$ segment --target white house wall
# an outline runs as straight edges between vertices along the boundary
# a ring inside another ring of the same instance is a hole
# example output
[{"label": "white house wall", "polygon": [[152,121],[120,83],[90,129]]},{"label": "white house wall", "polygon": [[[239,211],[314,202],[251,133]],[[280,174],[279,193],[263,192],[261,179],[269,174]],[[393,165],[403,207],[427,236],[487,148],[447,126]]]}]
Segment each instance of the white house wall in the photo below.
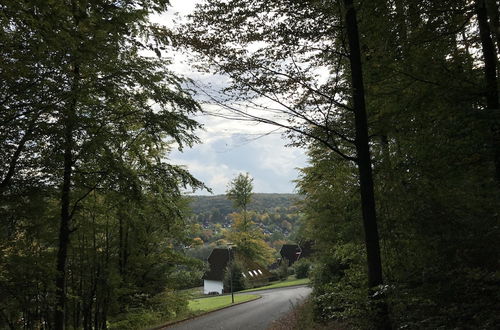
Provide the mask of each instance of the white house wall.
[{"label": "white house wall", "polygon": [[223,282],[221,281],[208,280],[204,280],[204,294],[208,294],[212,292],[218,292],[216,293],[222,294],[223,288]]}]

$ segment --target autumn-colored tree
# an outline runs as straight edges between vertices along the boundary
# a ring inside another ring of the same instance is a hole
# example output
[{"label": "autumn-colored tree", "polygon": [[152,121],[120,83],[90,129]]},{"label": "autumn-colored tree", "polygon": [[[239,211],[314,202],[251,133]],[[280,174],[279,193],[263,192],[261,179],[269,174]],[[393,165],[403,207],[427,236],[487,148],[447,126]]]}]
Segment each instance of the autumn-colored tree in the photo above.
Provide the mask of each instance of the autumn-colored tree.
[{"label": "autumn-colored tree", "polygon": [[230,215],[232,222],[231,228],[224,231],[224,236],[227,240],[236,245],[238,251],[250,259],[265,265],[272,263],[274,255],[274,250],[265,242],[262,230],[252,221],[248,219],[241,213],[234,213]]}]

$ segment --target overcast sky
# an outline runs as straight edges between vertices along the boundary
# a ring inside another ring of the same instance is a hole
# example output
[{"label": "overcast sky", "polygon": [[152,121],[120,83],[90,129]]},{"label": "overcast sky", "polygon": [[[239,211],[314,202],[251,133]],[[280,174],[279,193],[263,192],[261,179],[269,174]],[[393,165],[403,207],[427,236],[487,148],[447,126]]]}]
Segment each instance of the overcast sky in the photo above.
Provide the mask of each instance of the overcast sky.
[{"label": "overcast sky", "polygon": [[[276,127],[241,121],[234,121],[206,115],[194,118],[204,124],[204,129],[197,132],[202,142],[191,149],[186,149],[181,153],[177,151],[172,152],[169,157],[172,162],[185,165],[194,176],[202,181],[212,189],[214,194],[224,194],[229,181],[240,172],[248,172],[254,179],[254,192],[277,193],[290,193],[294,192],[295,185],[292,181],[296,179],[298,175],[297,169],[306,165],[305,150],[285,146],[289,141],[285,140],[278,131],[267,135]],[[154,21],[167,25],[171,25],[176,13],[181,16],[186,15],[194,9],[195,4],[199,0],[171,0],[172,7],[169,13],[160,17],[153,17]],[[181,54],[174,54],[175,63],[171,68],[176,72],[191,79],[205,83],[209,80],[220,83],[221,78],[214,79],[193,71]],[[207,110],[214,107],[204,103],[203,107]],[[199,191],[195,194],[208,194]]]}]

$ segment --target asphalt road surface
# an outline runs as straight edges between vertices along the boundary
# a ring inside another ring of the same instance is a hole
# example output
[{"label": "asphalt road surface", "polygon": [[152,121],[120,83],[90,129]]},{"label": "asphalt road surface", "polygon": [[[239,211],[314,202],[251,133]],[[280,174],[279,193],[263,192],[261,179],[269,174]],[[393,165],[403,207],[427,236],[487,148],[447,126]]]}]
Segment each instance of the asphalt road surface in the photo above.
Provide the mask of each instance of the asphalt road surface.
[{"label": "asphalt road surface", "polygon": [[[278,319],[286,313],[291,310],[293,306],[305,299],[311,292],[311,288],[304,286],[297,286],[270,290],[256,291],[255,294],[260,294],[262,298],[201,316],[196,318],[179,323],[165,329],[191,330],[204,329],[244,330],[251,329],[267,329],[271,322]],[[251,292],[246,293],[251,295]]]}]

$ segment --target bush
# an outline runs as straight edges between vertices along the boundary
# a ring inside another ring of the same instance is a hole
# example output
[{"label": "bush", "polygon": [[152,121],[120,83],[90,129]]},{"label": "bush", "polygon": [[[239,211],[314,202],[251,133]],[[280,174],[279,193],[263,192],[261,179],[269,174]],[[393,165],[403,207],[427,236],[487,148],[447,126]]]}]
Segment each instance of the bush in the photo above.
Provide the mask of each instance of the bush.
[{"label": "bush", "polygon": [[276,272],[278,279],[282,281],[287,279],[289,272],[288,262],[285,258],[284,260],[282,260],[279,267]]},{"label": "bush", "polygon": [[184,296],[172,290],[165,290],[164,292],[146,300],[144,305],[139,308],[135,308],[131,309],[126,312],[121,314],[116,318],[109,322],[108,329],[121,329],[128,330],[152,327],[160,325],[168,321],[176,319],[188,313],[188,306],[187,297]]},{"label": "bush", "polygon": [[295,273],[296,278],[299,279],[306,278],[309,276],[309,272],[311,265],[310,261],[306,259],[302,259],[298,261],[293,265],[293,266]]}]

